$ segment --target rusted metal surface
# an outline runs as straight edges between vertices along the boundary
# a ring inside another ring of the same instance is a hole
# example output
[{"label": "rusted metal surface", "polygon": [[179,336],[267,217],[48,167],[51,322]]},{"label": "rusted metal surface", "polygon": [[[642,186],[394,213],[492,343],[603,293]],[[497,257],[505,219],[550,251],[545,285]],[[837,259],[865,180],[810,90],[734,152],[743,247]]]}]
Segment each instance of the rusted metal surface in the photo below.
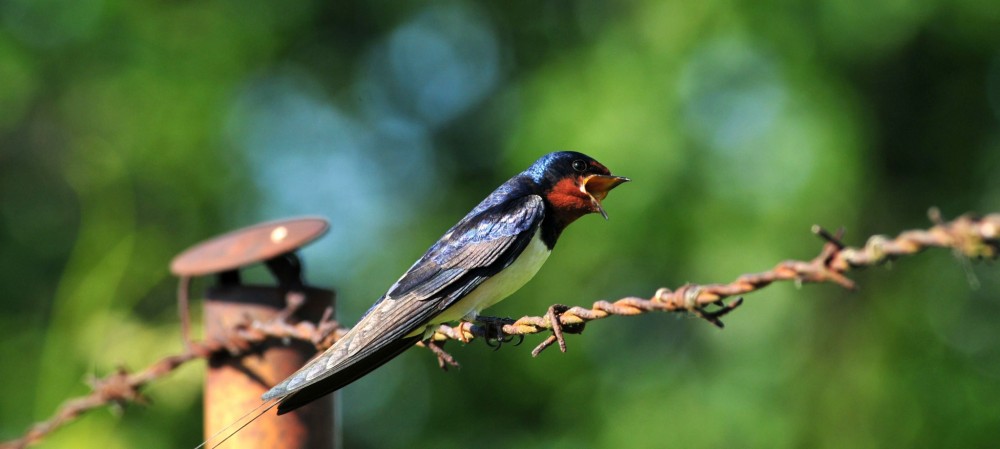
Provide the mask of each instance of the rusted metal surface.
[{"label": "rusted metal surface", "polygon": [[265,261],[296,250],[324,234],[329,228],[328,222],[324,219],[316,217],[299,218],[274,221],[243,228],[203,242],[185,251],[173,259],[170,268],[172,273],[178,276],[201,276],[228,272],[251,264]]},{"label": "rusted metal surface", "polygon": [[233,285],[240,284],[239,268],[255,263],[264,262],[285,288],[298,288],[302,286],[300,265],[294,251],[321,236],[330,228],[326,219],[315,217],[303,217],[268,222],[246,227],[200,243],[184,251],[172,260],[169,270],[180,278],[177,297],[182,339],[187,348],[192,346],[189,304],[190,277],[215,274],[219,283]]},{"label": "rusted metal surface", "polygon": [[[294,340],[287,344],[272,338],[257,346],[257,350],[249,354],[235,356],[219,351],[209,358],[209,367],[205,385],[204,410],[204,430],[206,439],[227,426],[239,421],[244,414],[261,404],[260,396],[271,387],[290,375],[307,362],[315,352],[314,346],[305,341]],[[280,416],[267,412],[253,423],[234,435],[224,444],[234,448],[265,449],[332,449],[334,445],[333,397],[329,396],[289,414]],[[227,341],[234,330],[250,321],[265,322],[278,319],[286,307],[286,291],[280,288],[236,286],[218,286],[208,289],[204,306],[204,318],[207,340]],[[332,301],[332,292],[313,288],[306,288],[302,293],[304,301],[294,314],[282,320],[294,324],[300,321],[319,321]]]},{"label": "rusted metal surface", "polygon": [[[217,283],[206,291],[204,305],[205,336],[207,341],[233,342],[232,332],[250,322],[281,321],[293,326],[302,321],[313,322],[324,319],[324,311],[332,312],[333,292],[305,286],[299,257],[293,252],[325,233],[329,226],[325,219],[308,217],[275,221],[251,226],[199,243],[176,257],[171,264],[171,271],[180,277],[178,296],[182,332],[186,346],[191,347],[188,302],[190,278],[194,276],[214,275]],[[244,415],[261,404],[261,395],[305,364],[316,351],[313,346],[301,341],[286,342],[272,337],[251,347],[225,346],[230,350],[211,353],[204,391],[204,435],[207,440],[223,429],[222,438],[236,429],[225,429],[234,423],[239,426]],[[235,447],[254,449],[273,448],[278,449],[333,448],[334,442],[333,396],[314,403],[299,412],[280,417],[272,413],[263,414],[252,425],[233,435],[227,443]],[[255,263],[264,263],[277,282],[277,287],[241,285],[239,269]]]}]

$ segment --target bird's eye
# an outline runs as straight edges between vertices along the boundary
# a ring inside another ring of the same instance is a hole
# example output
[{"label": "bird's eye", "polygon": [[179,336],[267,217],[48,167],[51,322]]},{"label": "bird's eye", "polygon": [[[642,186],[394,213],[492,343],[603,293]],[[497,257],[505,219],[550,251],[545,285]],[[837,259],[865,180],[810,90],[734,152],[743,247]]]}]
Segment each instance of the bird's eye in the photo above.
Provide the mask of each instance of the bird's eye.
[{"label": "bird's eye", "polygon": [[572,164],[572,168],[577,171],[581,172],[585,171],[587,167],[587,163],[585,161],[581,160],[575,160]]}]

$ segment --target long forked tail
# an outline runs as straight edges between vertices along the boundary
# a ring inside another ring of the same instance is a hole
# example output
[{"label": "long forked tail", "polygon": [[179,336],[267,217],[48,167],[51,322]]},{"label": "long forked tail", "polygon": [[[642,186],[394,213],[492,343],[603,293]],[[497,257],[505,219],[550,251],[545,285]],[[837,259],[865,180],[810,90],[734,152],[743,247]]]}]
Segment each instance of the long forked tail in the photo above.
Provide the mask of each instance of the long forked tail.
[{"label": "long forked tail", "polygon": [[417,335],[396,340],[358,360],[353,361],[340,370],[294,390],[281,392],[278,410],[279,415],[292,411],[317,399],[340,389],[379,367],[413,346],[420,340],[421,336]]},{"label": "long forked tail", "polygon": [[[213,449],[218,447],[234,435],[269,411],[280,403],[281,398],[276,398],[271,400],[265,401],[253,409],[249,411],[232,423],[219,430],[193,449],[200,449],[206,447]],[[217,443],[208,446],[209,443],[222,435],[226,435]],[[229,432],[230,428],[234,430]]]}]

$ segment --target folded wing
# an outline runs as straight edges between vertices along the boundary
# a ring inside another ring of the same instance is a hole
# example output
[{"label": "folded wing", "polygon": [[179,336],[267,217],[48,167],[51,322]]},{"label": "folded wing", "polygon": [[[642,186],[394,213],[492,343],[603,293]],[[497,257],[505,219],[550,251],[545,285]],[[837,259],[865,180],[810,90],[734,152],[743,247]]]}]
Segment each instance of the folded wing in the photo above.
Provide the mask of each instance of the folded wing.
[{"label": "folded wing", "polygon": [[434,322],[434,317],[477,287],[484,281],[508,266],[527,246],[543,219],[544,205],[541,197],[534,195],[527,196],[482,210],[477,209],[451,229],[414,264],[365,315],[357,325],[332,347],[264,395],[264,400],[286,396],[279,405],[278,414],[292,410],[321,396],[341,388],[393,358],[420,339],[420,331]]}]

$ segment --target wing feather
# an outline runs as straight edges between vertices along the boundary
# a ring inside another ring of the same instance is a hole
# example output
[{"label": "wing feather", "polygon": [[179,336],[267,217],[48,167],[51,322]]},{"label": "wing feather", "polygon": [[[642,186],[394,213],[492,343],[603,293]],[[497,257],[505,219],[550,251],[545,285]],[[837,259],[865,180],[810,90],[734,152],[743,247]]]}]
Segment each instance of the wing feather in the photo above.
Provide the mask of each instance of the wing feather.
[{"label": "wing feather", "polygon": [[[332,347],[267,393],[264,399],[292,395],[304,389],[334,391],[346,382],[337,373],[367,372],[388,360],[384,348],[397,341],[432,323],[434,316],[472,291],[487,279],[509,265],[527,246],[543,219],[544,203],[540,196],[528,195],[519,199],[487,208],[477,208],[450,230],[419,259],[362,318],[360,322]],[[368,363],[374,366],[354,366]]]}]

